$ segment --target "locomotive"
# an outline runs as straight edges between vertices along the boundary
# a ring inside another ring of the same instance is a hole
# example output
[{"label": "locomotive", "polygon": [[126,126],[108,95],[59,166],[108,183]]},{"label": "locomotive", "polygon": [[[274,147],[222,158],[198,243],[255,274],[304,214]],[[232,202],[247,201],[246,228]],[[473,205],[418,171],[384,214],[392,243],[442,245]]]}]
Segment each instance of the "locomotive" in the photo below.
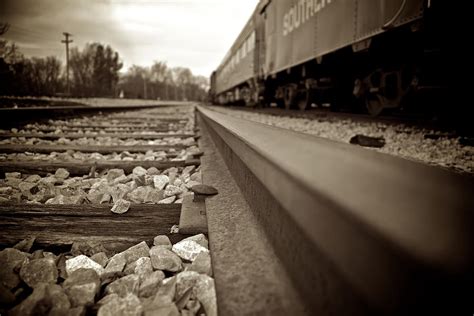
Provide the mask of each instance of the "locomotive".
[{"label": "locomotive", "polygon": [[216,104],[272,105],[303,110],[309,107],[328,105],[335,110],[345,107],[363,107],[372,115],[378,115],[385,109],[405,107],[416,100],[416,96],[444,91],[446,74],[443,55],[443,46],[440,42],[440,19],[443,1],[428,0],[260,0],[248,21],[219,66],[211,75],[210,99]]}]

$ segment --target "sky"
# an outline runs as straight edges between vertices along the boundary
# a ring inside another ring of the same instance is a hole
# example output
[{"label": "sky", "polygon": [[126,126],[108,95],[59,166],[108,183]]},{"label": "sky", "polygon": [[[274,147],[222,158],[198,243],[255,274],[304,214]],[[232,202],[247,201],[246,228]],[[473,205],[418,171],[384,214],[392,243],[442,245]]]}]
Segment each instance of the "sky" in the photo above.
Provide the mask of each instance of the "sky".
[{"label": "sky", "polygon": [[65,61],[65,45],[60,41],[64,39],[63,32],[71,32],[73,41],[70,45],[82,49],[86,43],[99,42],[110,46],[120,54],[125,70],[132,65],[151,66],[154,60],[165,61],[171,67],[181,66],[190,68],[193,74],[209,77],[210,73],[218,66],[251,15],[259,0],[0,0],[0,22],[10,23],[10,30],[2,36],[19,46],[21,52],[27,57],[36,56],[40,57],[55,55]]}]

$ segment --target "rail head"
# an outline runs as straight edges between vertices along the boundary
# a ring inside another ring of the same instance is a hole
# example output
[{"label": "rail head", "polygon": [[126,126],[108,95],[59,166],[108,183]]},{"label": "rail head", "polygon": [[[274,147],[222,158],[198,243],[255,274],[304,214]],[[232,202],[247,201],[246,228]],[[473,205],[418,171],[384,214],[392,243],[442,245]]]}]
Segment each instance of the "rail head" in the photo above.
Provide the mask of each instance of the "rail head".
[{"label": "rail head", "polygon": [[[383,309],[390,305],[405,304],[403,291],[407,289],[417,295],[433,280],[441,281],[439,286],[466,281],[472,277],[474,258],[473,243],[474,239],[473,220],[474,200],[472,194],[473,180],[425,165],[349,145],[228,116],[203,107],[197,108],[208,124],[263,185],[307,238],[306,241],[325,254],[341,273],[371,304]],[[419,273],[420,280],[412,280],[414,272]]]}]

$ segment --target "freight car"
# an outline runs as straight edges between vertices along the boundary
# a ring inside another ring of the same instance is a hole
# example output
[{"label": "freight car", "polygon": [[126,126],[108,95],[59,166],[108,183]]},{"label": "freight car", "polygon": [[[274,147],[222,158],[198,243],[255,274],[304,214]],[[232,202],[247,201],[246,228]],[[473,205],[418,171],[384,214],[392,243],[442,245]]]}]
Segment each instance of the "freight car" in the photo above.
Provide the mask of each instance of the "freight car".
[{"label": "freight car", "polygon": [[440,27],[439,18],[442,12],[442,1],[428,0],[260,0],[249,20],[217,69],[212,73],[210,94],[213,102],[221,104],[237,103],[249,106],[259,104],[276,104],[288,109],[294,107],[303,110],[309,106],[328,104],[335,110],[343,106],[365,106],[369,113],[376,116],[385,108],[395,108],[408,104],[413,97],[427,91],[443,91],[446,68],[444,64],[443,49],[439,35]]}]

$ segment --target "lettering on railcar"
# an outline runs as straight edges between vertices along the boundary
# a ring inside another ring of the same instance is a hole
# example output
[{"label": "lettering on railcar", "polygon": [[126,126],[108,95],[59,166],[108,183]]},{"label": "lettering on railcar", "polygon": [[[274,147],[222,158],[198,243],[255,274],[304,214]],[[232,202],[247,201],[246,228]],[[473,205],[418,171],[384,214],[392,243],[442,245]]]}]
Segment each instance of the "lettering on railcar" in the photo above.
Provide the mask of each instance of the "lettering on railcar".
[{"label": "lettering on railcar", "polygon": [[299,0],[284,14],[283,21],[283,37],[289,34],[293,31],[297,29],[312,17],[331,3],[331,0]]}]

